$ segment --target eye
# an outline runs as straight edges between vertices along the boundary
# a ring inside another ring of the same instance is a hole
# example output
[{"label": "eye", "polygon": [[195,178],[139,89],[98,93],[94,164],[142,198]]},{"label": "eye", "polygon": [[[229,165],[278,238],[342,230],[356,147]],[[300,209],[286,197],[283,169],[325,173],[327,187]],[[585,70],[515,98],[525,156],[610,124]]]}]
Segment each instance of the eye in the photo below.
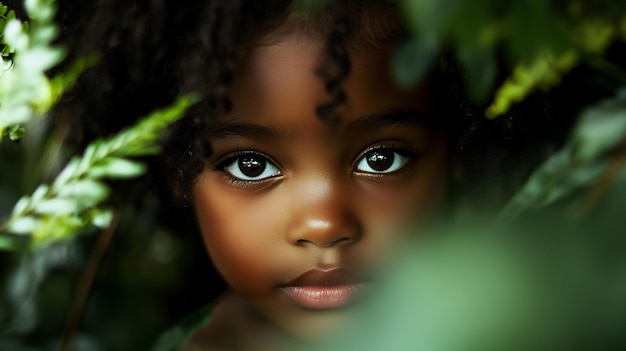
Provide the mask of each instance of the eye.
[{"label": "eye", "polygon": [[223,168],[225,172],[240,180],[249,181],[257,181],[262,180],[280,175],[281,171],[271,162],[265,156],[255,153],[245,153],[231,159],[232,161],[226,164]]},{"label": "eye", "polygon": [[366,173],[381,174],[392,173],[402,168],[409,161],[410,157],[403,155],[396,150],[389,148],[374,148],[364,154],[358,162],[356,166],[356,170]]}]

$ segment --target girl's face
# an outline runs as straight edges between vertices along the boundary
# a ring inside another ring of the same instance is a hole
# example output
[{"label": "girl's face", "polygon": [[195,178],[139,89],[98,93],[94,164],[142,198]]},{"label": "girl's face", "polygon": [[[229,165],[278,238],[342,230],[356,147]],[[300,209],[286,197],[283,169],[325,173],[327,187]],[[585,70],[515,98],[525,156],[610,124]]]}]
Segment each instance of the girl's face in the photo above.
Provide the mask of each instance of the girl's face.
[{"label": "girl's face", "polygon": [[322,81],[314,73],[320,61],[323,41],[292,33],[274,44],[256,47],[244,58],[229,92],[233,105],[232,111],[221,117],[211,141],[214,153],[194,187],[193,195],[196,215],[209,253],[217,268],[232,288],[262,316],[291,333],[306,337],[332,327],[346,315],[346,309],[371,282],[368,274],[398,237],[395,233],[410,219],[424,219],[437,212],[444,196],[447,174],[447,141],[444,133],[428,126],[424,121],[432,119],[427,90],[405,91],[396,88],[389,76],[390,50],[361,49],[351,54],[351,73],[343,85],[348,102],[338,109],[341,119],[340,125],[331,129],[314,113],[317,106],[330,100]]}]

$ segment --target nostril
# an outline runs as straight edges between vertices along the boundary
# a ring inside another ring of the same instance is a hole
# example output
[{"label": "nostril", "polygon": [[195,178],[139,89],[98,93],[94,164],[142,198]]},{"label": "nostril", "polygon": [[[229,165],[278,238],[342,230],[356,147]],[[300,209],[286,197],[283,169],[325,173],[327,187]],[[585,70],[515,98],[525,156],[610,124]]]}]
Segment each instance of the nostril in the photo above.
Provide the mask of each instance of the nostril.
[{"label": "nostril", "polygon": [[333,245],[344,244],[348,244],[353,242],[354,240],[352,238],[348,237],[345,237],[341,238],[332,243],[331,242],[331,246]]},{"label": "nostril", "polygon": [[301,239],[297,240],[296,243],[297,246],[305,246],[309,244],[322,248],[327,248],[338,245],[345,244],[349,244],[353,242],[352,238],[346,236],[335,240],[330,242],[321,242],[313,240]]}]

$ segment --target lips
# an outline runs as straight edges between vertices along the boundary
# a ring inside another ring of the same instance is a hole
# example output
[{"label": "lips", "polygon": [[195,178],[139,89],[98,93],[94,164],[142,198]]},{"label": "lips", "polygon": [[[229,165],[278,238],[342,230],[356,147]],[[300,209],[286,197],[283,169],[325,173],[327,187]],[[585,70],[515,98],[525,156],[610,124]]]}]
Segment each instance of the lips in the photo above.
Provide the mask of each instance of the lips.
[{"label": "lips", "polygon": [[313,269],[306,272],[282,288],[285,294],[298,305],[304,308],[318,310],[339,308],[349,304],[365,288],[367,284],[360,281],[358,277],[346,269],[339,268],[328,270]]}]

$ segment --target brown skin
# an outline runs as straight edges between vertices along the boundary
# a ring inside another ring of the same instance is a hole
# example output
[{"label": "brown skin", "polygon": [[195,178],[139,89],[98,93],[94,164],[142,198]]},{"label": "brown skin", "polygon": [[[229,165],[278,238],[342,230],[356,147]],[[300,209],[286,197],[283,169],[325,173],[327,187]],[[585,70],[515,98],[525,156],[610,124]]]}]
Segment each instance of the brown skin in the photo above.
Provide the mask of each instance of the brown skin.
[{"label": "brown skin", "polygon": [[[397,233],[409,218],[425,221],[438,211],[445,195],[447,173],[447,141],[445,133],[423,124],[423,116],[432,112],[427,90],[403,91],[395,87],[388,73],[390,50],[362,49],[351,54],[352,72],[343,85],[349,102],[340,109],[341,123],[331,131],[315,113],[315,107],[330,100],[321,80],[314,73],[320,59],[322,41],[302,34],[288,34],[278,42],[253,49],[239,67],[230,92],[234,108],[222,121],[251,124],[269,129],[247,135],[235,133],[211,140],[214,153],[193,189],[195,211],[207,249],[217,268],[231,287],[231,291],[218,308],[209,327],[199,332],[188,346],[211,344],[227,348],[247,346],[231,344],[228,339],[254,339],[254,335],[284,334],[308,339],[335,329],[349,314],[350,309],[342,308],[313,311],[300,306],[287,297],[280,288],[308,270],[342,267],[364,275],[379,264],[388,250],[398,239]],[[242,175],[238,160],[250,158],[264,171],[252,181],[232,179]],[[391,163],[378,167],[384,170],[374,174],[364,158],[382,147]],[[410,111],[399,123],[388,118],[372,123],[371,117],[399,110]],[[243,151],[254,151],[263,155],[239,155]],[[251,342],[258,349],[262,344]]]}]

